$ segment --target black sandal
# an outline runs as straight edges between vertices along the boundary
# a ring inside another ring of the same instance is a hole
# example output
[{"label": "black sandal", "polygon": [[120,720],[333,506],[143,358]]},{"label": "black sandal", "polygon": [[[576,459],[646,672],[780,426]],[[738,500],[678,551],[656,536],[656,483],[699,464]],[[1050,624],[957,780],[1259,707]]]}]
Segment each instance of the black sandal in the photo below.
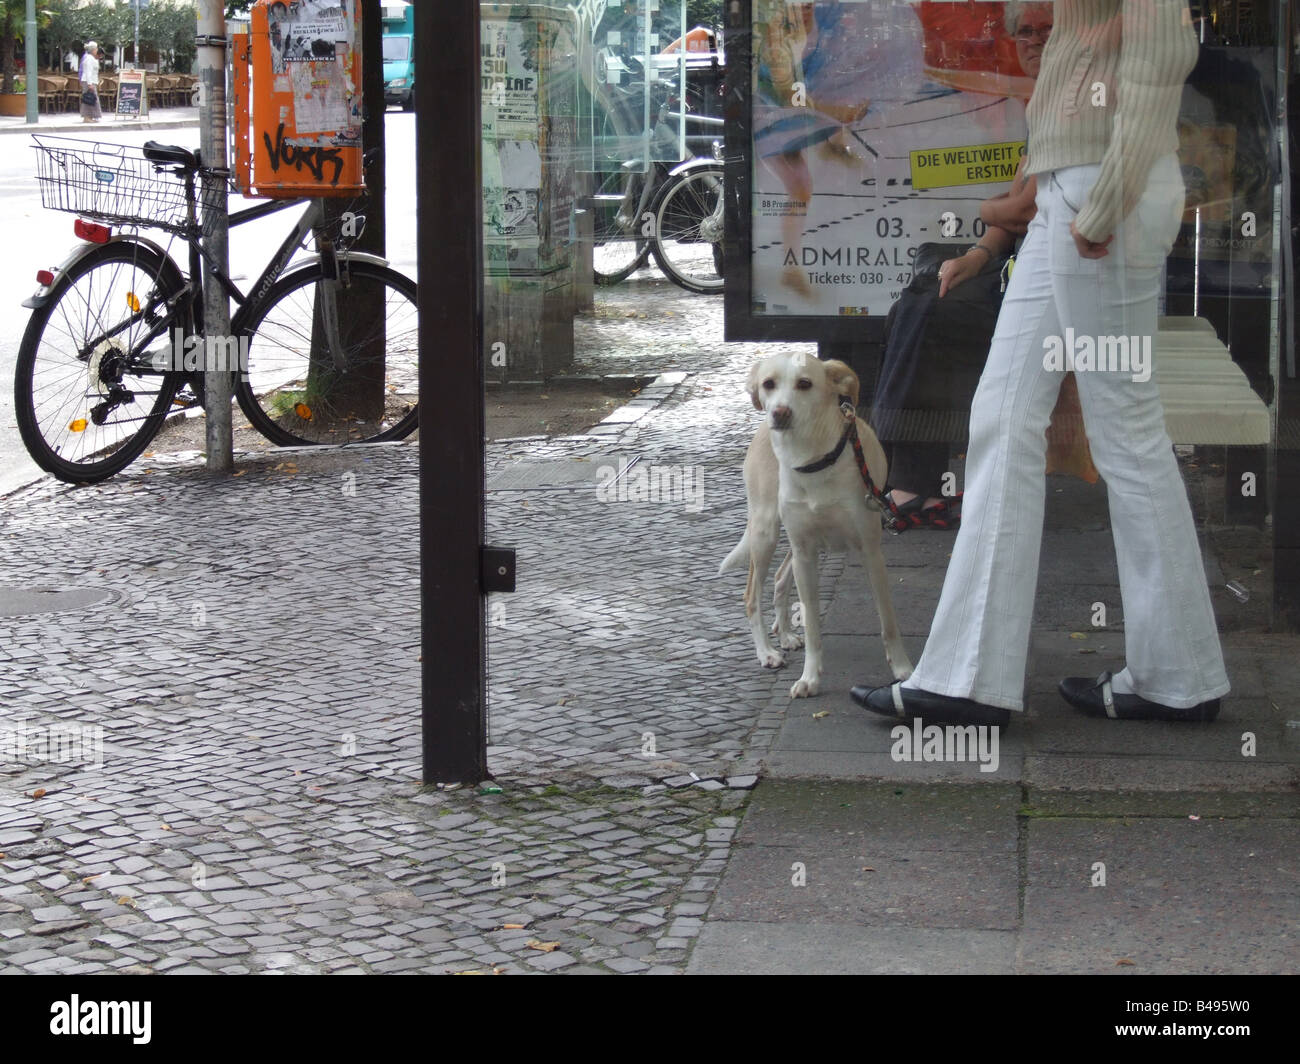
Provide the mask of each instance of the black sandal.
[{"label": "black sandal", "polygon": [[930,527],[946,531],[955,530],[960,527],[961,519],[961,500],[964,493],[960,493],[948,501],[942,502],[937,506],[922,511],[926,518],[925,523]]},{"label": "black sandal", "polygon": [[919,495],[903,504],[898,504],[885,495],[889,510],[885,518],[885,527],[895,534],[914,528],[930,527],[942,530],[954,530],[960,526],[960,501],[963,496],[960,492],[951,502],[943,502],[928,508],[924,506],[924,497]]}]

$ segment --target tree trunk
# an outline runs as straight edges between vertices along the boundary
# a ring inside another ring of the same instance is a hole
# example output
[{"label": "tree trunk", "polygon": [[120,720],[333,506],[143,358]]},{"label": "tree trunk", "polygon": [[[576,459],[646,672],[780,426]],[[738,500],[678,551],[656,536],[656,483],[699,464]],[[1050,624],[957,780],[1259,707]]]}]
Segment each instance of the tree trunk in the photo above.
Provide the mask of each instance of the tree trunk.
[{"label": "tree trunk", "polygon": [[16,69],[14,54],[16,35],[14,27],[15,12],[6,6],[0,16],[0,65],[0,70],[3,74],[3,79],[0,85],[0,92],[13,94]]},{"label": "tree trunk", "polygon": [[[360,419],[371,424],[383,419],[385,403],[385,293],[373,284],[356,285],[338,292],[339,331],[342,345],[356,361],[349,373],[338,375],[323,335],[319,316],[312,323],[312,354],[306,393],[314,397],[323,417],[331,416],[337,421],[340,438],[346,438],[345,419]],[[363,110],[362,142],[365,150],[378,149],[377,159],[364,173],[370,198],[365,208],[366,225],[356,248],[382,256],[385,251],[385,221],[384,98],[382,60],[382,25],[380,0],[362,0],[362,88]],[[338,223],[349,204],[343,199],[325,199],[326,231],[338,232]]]}]

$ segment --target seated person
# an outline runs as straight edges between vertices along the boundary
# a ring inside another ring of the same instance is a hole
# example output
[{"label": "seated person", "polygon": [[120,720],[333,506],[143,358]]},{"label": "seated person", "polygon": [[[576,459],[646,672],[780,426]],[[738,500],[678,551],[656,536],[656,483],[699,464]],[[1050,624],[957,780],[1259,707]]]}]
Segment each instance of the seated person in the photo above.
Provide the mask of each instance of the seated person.
[{"label": "seated person", "polygon": [[[964,440],[971,402],[988,352],[1001,301],[1003,265],[1036,212],[1036,179],[1024,177],[1027,158],[1023,158],[1008,191],[984,201],[979,212],[986,231],[965,253],[933,265],[956,250],[939,245],[923,245],[915,263],[913,280],[887,317],[884,348],[871,417],[872,425],[888,452],[894,527],[956,528],[960,520],[959,501],[942,497],[943,476],[949,469],[949,441]],[[1096,479],[1090,461],[1079,461],[1078,450],[1086,445],[1072,375],[1068,375],[1049,435],[1049,466]],[[1052,18],[1051,4],[1008,4],[1007,29],[1014,34],[1021,68],[1036,79]]]}]

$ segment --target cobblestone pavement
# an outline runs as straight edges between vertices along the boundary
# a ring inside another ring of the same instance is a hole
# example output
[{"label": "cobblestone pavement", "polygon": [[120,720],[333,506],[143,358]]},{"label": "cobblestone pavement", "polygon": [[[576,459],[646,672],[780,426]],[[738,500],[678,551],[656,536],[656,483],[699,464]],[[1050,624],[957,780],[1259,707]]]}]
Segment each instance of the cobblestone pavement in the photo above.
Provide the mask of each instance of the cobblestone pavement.
[{"label": "cobblestone pavement", "polygon": [[[681,971],[706,911],[762,754],[782,716],[786,683],[756,667],[744,626],[740,580],[715,571],[744,526],[739,460],[754,424],[740,384],[755,347],[721,344],[721,299],[690,297],[655,282],[613,290],[599,312],[578,323],[584,348],[611,352],[604,371],[679,370],[588,436],[503,442],[489,447],[488,539],[519,548],[519,592],[490,602],[490,763],[501,793],[419,787],[417,449],[403,444],[360,451],[284,451],[244,458],[233,481],[208,482],[196,457],[152,457],[98,488],[75,489],[45,481],[0,502],[10,590],[83,591],[108,601],[67,612],[9,612],[1,687],[8,752],[0,761],[0,971],[44,972]],[[599,502],[595,470],[624,463],[689,467],[702,492],[693,502]],[[618,309],[635,303],[657,316],[653,333]],[[68,761],[50,761],[39,744],[60,731]]]}]

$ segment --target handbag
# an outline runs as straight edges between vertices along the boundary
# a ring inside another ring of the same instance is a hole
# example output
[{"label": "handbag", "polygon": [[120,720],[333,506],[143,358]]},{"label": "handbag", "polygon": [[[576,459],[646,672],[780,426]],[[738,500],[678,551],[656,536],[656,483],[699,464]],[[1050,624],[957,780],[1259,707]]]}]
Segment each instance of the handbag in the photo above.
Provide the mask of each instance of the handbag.
[{"label": "handbag", "polygon": [[81,103],[93,106],[97,101],[97,95],[95,89],[89,88],[83,91],[81,95]]}]

